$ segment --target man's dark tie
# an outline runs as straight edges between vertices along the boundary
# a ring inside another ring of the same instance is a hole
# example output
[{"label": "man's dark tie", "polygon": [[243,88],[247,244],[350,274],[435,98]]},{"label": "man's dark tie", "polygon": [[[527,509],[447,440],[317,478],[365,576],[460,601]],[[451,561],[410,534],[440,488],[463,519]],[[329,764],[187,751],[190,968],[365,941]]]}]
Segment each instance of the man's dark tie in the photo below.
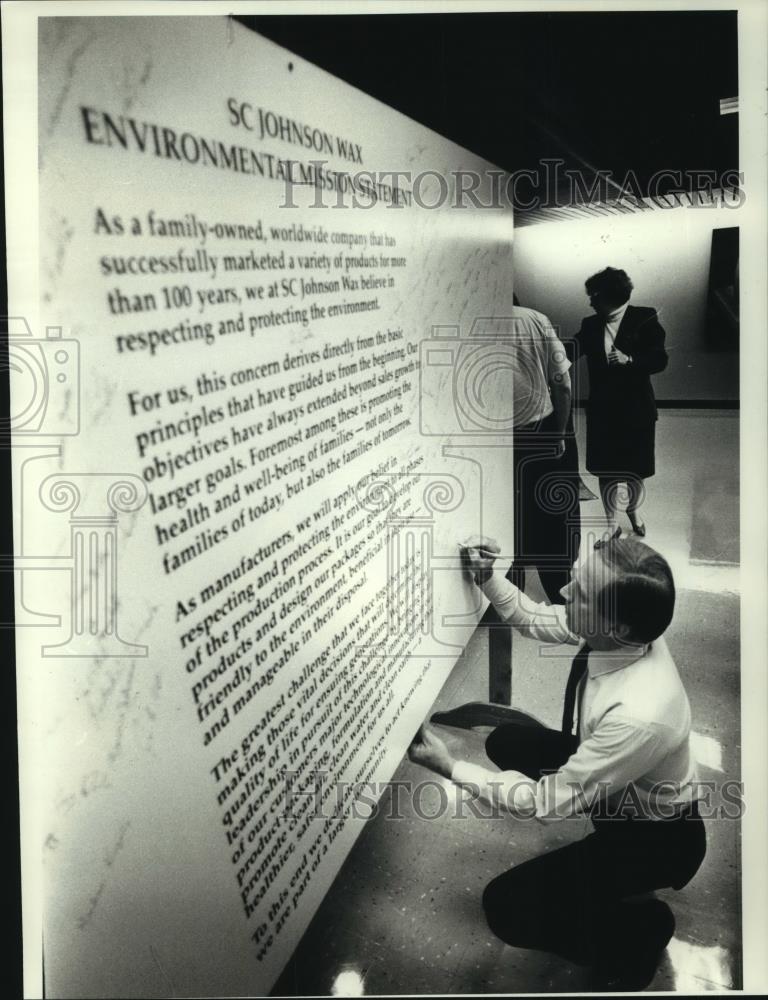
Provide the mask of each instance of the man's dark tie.
[{"label": "man's dark tie", "polygon": [[562,724],[562,733],[566,736],[572,736],[574,712],[578,687],[587,669],[589,652],[592,651],[586,642],[574,658],[572,664],[566,688]]}]

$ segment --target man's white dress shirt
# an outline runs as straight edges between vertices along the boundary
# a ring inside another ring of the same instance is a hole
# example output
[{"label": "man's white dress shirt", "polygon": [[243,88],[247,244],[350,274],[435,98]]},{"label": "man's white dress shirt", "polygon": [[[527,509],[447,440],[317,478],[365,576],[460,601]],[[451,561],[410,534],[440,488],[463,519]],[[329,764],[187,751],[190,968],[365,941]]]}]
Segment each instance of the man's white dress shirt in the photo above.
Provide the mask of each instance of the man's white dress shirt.
[{"label": "man's white dress shirt", "polygon": [[[696,770],[689,746],[691,718],[688,697],[663,637],[647,645],[627,647],[619,651],[590,651],[587,672],[576,694],[581,703],[578,749],[558,771],[534,781],[516,771],[497,772],[459,760],[452,769],[452,780],[517,815],[549,820],[587,811],[594,801],[605,799],[612,807],[621,802],[631,811],[657,818],[670,818],[696,797]],[[540,642],[579,645],[582,641],[567,628],[564,606],[533,603],[498,571],[481,588],[494,605],[502,619],[526,635]]]}]

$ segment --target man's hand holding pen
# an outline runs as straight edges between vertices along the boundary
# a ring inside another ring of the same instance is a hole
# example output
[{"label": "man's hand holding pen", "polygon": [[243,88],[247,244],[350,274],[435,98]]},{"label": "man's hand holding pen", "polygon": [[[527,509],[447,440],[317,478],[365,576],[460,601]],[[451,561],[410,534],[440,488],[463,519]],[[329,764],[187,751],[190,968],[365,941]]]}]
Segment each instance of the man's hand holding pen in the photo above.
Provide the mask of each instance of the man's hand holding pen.
[{"label": "man's hand holding pen", "polygon": [[494,562],[501,552],[499,544],[493,539],[482,536],[473,536],[460,546],[461,557],[464,568],[470,575],[478,586],[486,582],[492,575]]}]

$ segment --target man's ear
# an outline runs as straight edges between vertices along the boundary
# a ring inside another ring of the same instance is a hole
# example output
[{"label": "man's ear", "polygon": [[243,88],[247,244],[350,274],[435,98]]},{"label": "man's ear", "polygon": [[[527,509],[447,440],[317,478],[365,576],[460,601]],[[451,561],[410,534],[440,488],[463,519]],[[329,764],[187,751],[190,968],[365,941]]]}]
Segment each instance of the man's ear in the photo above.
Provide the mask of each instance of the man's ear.
[{"label": "man's ear", "polygon": [[631,645],[636,645],[636,642],[632,639],[630,626],[621,623],[619,623],[613,627],[612,632],[615,639],[622,644]]}]

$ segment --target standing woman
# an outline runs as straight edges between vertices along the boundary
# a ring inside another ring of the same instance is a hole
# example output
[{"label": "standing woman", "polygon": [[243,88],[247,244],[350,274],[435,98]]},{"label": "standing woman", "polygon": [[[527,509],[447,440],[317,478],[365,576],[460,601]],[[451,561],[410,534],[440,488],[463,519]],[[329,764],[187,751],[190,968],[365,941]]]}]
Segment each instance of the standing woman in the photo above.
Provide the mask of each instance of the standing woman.
[{"label": "standing woman", "polygon": [[625,271],[609,267],[588,278],[585,285],[590,304],[597,315],[585,318],[575,339],[579,354],[587,358],[590,386],[587,408],[587,470],[598,478],[609,529],[609,537],[619,537],[622,529],[616,525],[617,492],[621,483],[626,483],[628,496],[627,513],[634,532],[641,537],[646,534],[646,526],[637,514],[643,480],[655,474],[655,426],[658,416],[650,376],[665,369],[669,357],[664,347],[665,333],[653,308],[628,305],[633,285]]}]

